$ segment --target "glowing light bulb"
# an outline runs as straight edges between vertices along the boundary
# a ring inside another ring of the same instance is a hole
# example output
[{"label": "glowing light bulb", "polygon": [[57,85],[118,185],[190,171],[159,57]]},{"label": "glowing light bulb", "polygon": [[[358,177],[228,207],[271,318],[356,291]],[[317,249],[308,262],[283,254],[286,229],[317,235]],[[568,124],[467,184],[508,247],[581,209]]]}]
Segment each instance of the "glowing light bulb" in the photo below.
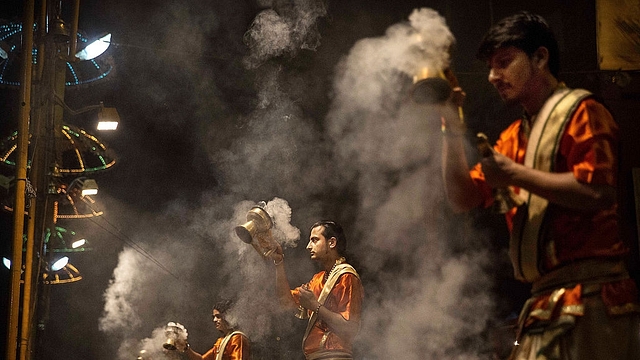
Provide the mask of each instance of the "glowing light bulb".
[{"label": "glowing light bulb", "polygon": [[118,122],[116,121],[101,121],[98,123],[97,130],[116,130],[118,125]]},{"label": "glowing light bulb", "polygon": [[75,54],[76,57],[81,60],[90,60],[95,58],[105,52],[108,48],[110,44],[111,40],[111,34],[108,34],[95,41],[90,44],[82,50]]},{"label": "glowing light bulb", "polygon": [[74,248],[74,249],[82,246],[85,245],[86,241],[86,239],[81,239],[72,243],[72,248]]},{"label": "glowing light bulb", "polygon": [[54,263],[51,267],[52,272],[53,271],[57,271],[63,268],[68,264],[69,260],[69,258],[65,256],[55,262]]}]

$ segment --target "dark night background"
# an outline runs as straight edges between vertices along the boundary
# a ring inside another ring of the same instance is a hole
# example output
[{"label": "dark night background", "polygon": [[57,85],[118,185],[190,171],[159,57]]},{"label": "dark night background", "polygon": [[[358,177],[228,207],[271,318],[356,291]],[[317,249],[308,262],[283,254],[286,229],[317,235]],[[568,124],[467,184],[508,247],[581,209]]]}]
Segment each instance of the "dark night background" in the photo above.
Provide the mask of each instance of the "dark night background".
[{"label": "dark night background", "polygon": [[[275,38],[283,33],[265,31],[264,48],[288,40],[293,46],[260,60],[247,38],[255,18],[273,6],[286,19],[303,19],[285,0],[263,1],[225,0],[206,2],[190,0],[126,1],[81,1],[79,29],[89,36],[112,32],[112,45],[105,55],[113,62],[114,72],[95,84],[66,89],[65,100],[73,110],[101,102],[117,108],[121,119],[117,132],[95,134],[117,154],[117,165],[94,176],[101,189],[96,198],[105,215],[89,220],[69,220],[60,224],[90,239],[92,250],[69,256],[84,278],[79,282],[51,286],[45,328],[37,332],[37,344],[32,345],[39,359],[135,359],[138,351],[162,338],[161,328],[169,321],[181,322],[188,329],[191,346],[201,354],[210,349],[217,334],[210,318],[211,305],[221,297],[237,298],[234,316],[253,341],[254,359],[302,359],[300,344],[305,325],[279,310],[273,292],[274,268],[230,233],[254,202],[284,199],[291,212],[291,226],[300,229],[300,240],[289,241],[285,247],[287,270],[292,287],[308,280],[317,269],[304,252],[309,226],[316,220],[329,217],[345,225],[352,255],[366,289],[364,326],[354,352],[360,359],[383,359],[394,353],[402,359],[490,359],[491,353],[502,353],[512,339],[506,326],[527,296],[528,287],[513,281],[506,254],[507,233],[502,218],[482,209],[466,215],[452,214],[443,201],[439,172],[438,134],[427,124],[410,122],[416,109],[400,105],[403,81],[385,82],[381,73],[362,65],[352,70],[349,60],[365,47],[379,44],[360,40],[382,38],[392,25],[405,22],[414,9],[429,8],[441,14],[456,40],[451,53],[451,65],[468,97],[463,109],[470,133],[484,132],[493,140],[520,112],[504,106],[487,80],[486,66],[473,56],[481,37],[493,22],[522,9],[544,15],[556,32],[561,48],[561,76],[569,86],[587,88],[603,99],[619,123],[621,131],[619,195],[622,233],[633,250],[632,271],[638,273],[638,241],[631,169],[640,167],[639,122],[640,78],[636,72],[626,72],[632,81],[623,88],[612,81],[614,73],[598,70],[595,1],[473,1],[451,0],[425,1],[324,1],[324,15],[313,0],[294,2],[317,12],[297,23],[306,37]],[[17,124],[18,88],[1,88],[0,136],[7,137]],[[5,0],[0,5],[0,19],[21,22],[23,1]],[[0,235],[2,256],[10,256],[12,214],[2,213]],[[374,83],[385,95],[359,107],[349,102],[375,90]],[[2,316],[6,317],[9,271],[2,266]],[[68,122],[92,131],[89,115],[64,118]],[[354,74],[359,75],[352,88],[344,83]],[[7,326],[0,330],[5,343]]]}]

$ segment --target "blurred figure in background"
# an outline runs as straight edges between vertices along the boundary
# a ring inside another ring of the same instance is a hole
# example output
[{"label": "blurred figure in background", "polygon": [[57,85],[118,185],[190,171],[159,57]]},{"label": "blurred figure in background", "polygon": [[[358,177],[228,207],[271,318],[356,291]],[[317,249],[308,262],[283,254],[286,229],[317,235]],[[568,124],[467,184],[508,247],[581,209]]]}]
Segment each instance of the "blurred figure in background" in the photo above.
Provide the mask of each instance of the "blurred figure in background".
[{"label": "blurred figure in background", "polygon": [[519,345],[514,347],[510,359],[623,360],[640,359],[639,307],[637,286],[629,276],[625,261],[629,251],[619,234],[616,202],[618,127],[608,110],[586,90],[569,88],[559,80],[559,50],[555,36],[542,17],[524,11],[500,21],[487,32],[479,48],[478,57],[488,64],[489,79],[506,103],[522,105],[524,115],[502,132],[494,147],[470,170],[464,150],[465,129],[453,106],[443,108],[443,174],[447,197],[455,210],[466,211],[479,206],[490,207],[494,201],[494,189],[510,189],[525,204],[513,207],[505,214],[511,232],[510,255],[516,278],[532,285],[532,295],[520,313],[517,338]]},{"label": "blurred figure in background", "polygon": [[303,351],[307,360],[352,360],[352,343],[359,330],[362,305],[364,295],[363,288],[356,270],[346,262],[345,256],[347,239],[341,226],[332,221],[319,221],[312,225],[307,249],[311,258],[319,263],[323,270],[315,274],[309,282],[292,290],[285,271],[283,251],[280,245],[270,256],[276,266],[276,291],[281,303],[285,308],[298,309],[296,316],[302,319],[308,318],[308,324],[303,339]]},{"label": "blurred figure in background", "polygon": [[224,300],[215,304],[212,311],[212,319],[216,328],[222,334],[216,341],[213,347],[205,353],[201,354],[192,349],[188,342],[179,343],[179,347],[189,360],[247,360],[251,359],[250,352],[250,343],[248,337],[242,332],[234,329],[234,326],[227,321],[225,315],[233,303],[229,300]]}]

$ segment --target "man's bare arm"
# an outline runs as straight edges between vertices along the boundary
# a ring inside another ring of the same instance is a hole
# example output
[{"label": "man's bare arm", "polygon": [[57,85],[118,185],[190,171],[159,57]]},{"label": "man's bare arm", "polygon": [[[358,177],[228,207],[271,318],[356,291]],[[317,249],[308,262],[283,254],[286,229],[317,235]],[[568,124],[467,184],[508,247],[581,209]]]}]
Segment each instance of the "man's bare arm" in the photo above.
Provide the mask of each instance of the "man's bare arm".
[{"label": "man's bare arm", "polygon": [[284,263],[284,255],[282,254],[282,250],[279,246],[278,250],[270,257],[273,259],[276,269],[276,294],[278,297],[280,303],[283,307],[287,309],[291,308],[292,309],[297,307],[290,290],[290,285],[287,277],[285,268]]},{"label": "man's bare arm", "polygon": [[459,212],[465,212],[480,205],[482,200],[479,192],[469,173],[469,168],[465,151],[465,128],[460,119],[457,112],[450,106],[444,106],[441,110],[443,127],[442,172],[445,193],[454,211]]}]

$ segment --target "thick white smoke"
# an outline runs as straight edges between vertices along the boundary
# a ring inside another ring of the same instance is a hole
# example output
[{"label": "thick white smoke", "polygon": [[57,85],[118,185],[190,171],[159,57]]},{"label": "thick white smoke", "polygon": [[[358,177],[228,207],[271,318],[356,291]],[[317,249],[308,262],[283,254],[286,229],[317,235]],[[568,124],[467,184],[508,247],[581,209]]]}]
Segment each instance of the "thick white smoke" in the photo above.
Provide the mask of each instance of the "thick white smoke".
[{"label": "thick white smoke", "polygon": [[256,68],[268,60],[280,56],[294,57],[301,49],[315,50],[319,44],[320,37],[317,28],[317,20],[326,15],[326,9],[324,3],[318,0],[299,0],[293,1],[279,0],[263,1],[261,5],[269,8],[259,13],[255,18],[244,38],[246,44],[251,50],[251,54],[245,58],[245,63],[248,68]]},{"label": "thick white smoke", "polygon": [[274,266],[237,238],[232,228],[245,222],[246,213],[257,201],[270,199],[266,206],[275,223],[273,233],[288,253],[286,262],[293,287],[314,274],[311,261],[289,257],[301,237],[300,229],[324,216],[322,195],[335,189],[354,188],[346,202],[358,200],[348,232],[362,237],[349,239],[349,252],[354,255],[365,286],[365,308],[362,330],[356,346],[363,359],[478,359],[481,346],[478,339],[491,312],[490,281],[485,271],[489,257],[482,249],[483,237],[473,234],[464,220],[450,215],[444,201],[440,176],[440,139],[438,118],[431,108],[407,102],[407,91],[414,72],[423,67],[445,68],[450,64],[448,50],[455,40],[442,17],[432,9],[416,9],[405,22],[391,26],[383,37],[358,40],[337,69],[331,106],[325,119],[309,119],[298,103],[306,95],[289,86],[293,82],[281,67],[268,62],[278,57],[295,56],[299,50],[318,47],[317,19],[327,13],[321,1],[275,1],[261,3],[272,8],[259,13],[244,38],[252,53],[245,60],[246,67],[256,72],[256,98],[252,110],[234,120],[234,138],[223,140],[217,123],[207,124],[200,135],[212,167],[217,171],[224,193],[203,193],[195,203],[177,201],[154,218],[140,217],[136,242],[146,245],[147,253],[125,248],[105,296],[105,307],[100,329],[123,339],[119,359],[128,359],[140,349],[139,334],[156,334],[158,325],[177,320],[188,329],[192,344],[201,354],[212,345],[217,335],[209,318],[214,301],[221,297],[235,300],[228,318],[246,332],[255,344],[271,344],[286,339],[293,343],[296,353],[274,357],[268,353],[257,359],[297,358],[303,329],[290,314],[280,316],[273,290]]},{"label": "thick white smoke", "polygon": [[[150,353],[161,351],[154,325],[175,321],[183,324],[193,347],[203,354],[212,346],[218,334],[211,321],[212,306],[219,300],[230,299],[233,303],[227,314],[229,322],[245,332],[255,342],[259,342],[272,335],[274,312],[278,313],[278,306],[272,293],[273,269],[252,247],[237,238],[233,227],[245,223],[247,211],[256,203],[252,201],[242,201],[231,205],[226,198],[213,197],[204,200],[199,210],[190,209],[187,204],[174,203],[166,214],[152,219],[141,219],[144,224],[136,229],[146,235],[134,239],[136,244],[153,244],[153,248],[145,249],[139,245],[125,248],[119,256],[118,266],[114,271],[110,285],[104,294],[105,304],[100,324],[101,330],[120,340],[119,359],[129,359],[142,349]],[[274,236],[286,246],[295,247],[300,235],[299,230],[290,223],[291,209],[285,199],[275,198],[267,202],[267,208],[274,220]],[[140,334],[147,334],[153,330],[153,340],[140,340]],[[181,218],[171,219],[172,214],[186,214]]]},{"label": "thick white smoke", "polygon": [[[334,87],[337,94],[334,99],[334,110],[340,115],[355,119],[359,113],[385,116],[388,111],[395,109],[398,104],[407,94],[402,91],[406,77],[410,79],[425,67],[435,70],[442,70],[449,66],[450,60],[449,50],[455,40],[444,19],[435,10],[425,8],[415,10],[409,17],[410,21],[396,24],[388,28],[384,37],[360,39],[353,47],[338,69],[339,73],[334,80]],[[354,124],[343,121],[331,121],[330,133],[336,135],[351,129],[359,129],[369,120],[363,119]]]},{"label": "thick white smoke", "polygon": [[177,351],[173,351],[164,349],[163,344],[167,341],[168,337],[165,331],[165,327],[159,327],[154,329],[149,337],[139,340],[133,339],[129,339],[123,342],[118,350],[119,358],[122,359],[133,359],[132,354],[137,355],[139,360],[152,360],[157,359],[178,360],[182,358],[181,354]]},{"label": "thick white smoke", "polygon": [[408,89],[415,74],[424,67],[441,70],[449,66],[449,49],[455,41],[444,20],[434,9],[415,9],[408,21],[391,26],[383,37],[364,39],[357,42],[342,63],[334,83],[335,97],[327,122],[330,135],[336,145],[336,154],[343,169],[352,169],[345,174],[357,180],[360,203],[357,223],[359,232],[366,237],[355,251],[360,260],[362,274],[372,276],[366,291],[364,322],[360,342],[372,358],[433,359],[478,359],[483,348],[481,336],[491,312],[493,304],[488,288],[491,284],[485,270],[489,263],[489,255],[482,249],[483,239],[481,235],[469,236],[469,224],[449,213],[443,194],[440,172],[440,149],[439,116],[435,106],[417,104],[408,100]]},{"label": "thick white smoke", "polygon": [[100,320],[100,329],[104,331],[111,331],[123,328],[134,328],[140,325],[142,320],[134,307],[135,297],[130,297],[130,294],[139,294],[136,290],[140,284],[137,284],[135,275],[139,270],[140,263],[137,261],[143,258],[136,252],[131,249],[126,249],[119,255],[119,266],[114,270],[113,279],[105,294],[105,303],[103,316]]},{"label": "thick white smoke", "polygon": [[[203,106],[201,113],[206,114],[208,123],[198,135],[205,147],[224,193],[203,193],[195,204],[178,199],[160,213],[149,216],[123,212],[118,216],[138,219],[133,232],[137,234],[131,241],[121,254],[109,286],[104,295],[105,305],[99,328],[120,343],[119,359],[131,359],[141,350],[140,334],[156,333],[155,325],[179,320],[188,330],[191,344],[200,354],[208,351],[218,335],[211,321],[211,309],[217,299],[233,299],[233,305],[227,314],[229,319],[248,335],[254,344],[269,343],[283,339],[297,344],[292,314],[282,315],[273,293],[274,275],[273,264],[263,258],[249,245],[239,240],[233,230],[235,226],[244,223],[247,211],[259,200],[268,200],[267,209],[274,221],[273,235],[285,249],[295,248],[301,232],[291,224],[292,212],[289,203],[304,204],[305,208],[296,211],[303,220],[317,212],[322,204],[308,201],[308,197],[323,191],[322,175],[327,159],[324,149],[308,145],[315,143],[317,132],[296,104],[298,94],[289,94],[282,85],[280,68],[265,65],[260,69],[256,88],[258,92],[254,111],[242,116],[235,115],[233,128],[221,133],[219,123],[208,118],[210,102],[194,99]],[[276,56],[293,56],[302,49],[314,49],[318,44],[319,36],[314,23],[327,12],[321,1],[273,1],[273,9],[260,12],[245,37],[252,53],[246,60],[246,67],[253,68]],[[178,31],[167,38],[173,39],[192,30],[194,26],[214,26],[216,18],[210,25],[196,23],[185,30],[178,19],[185,15],[178,8],[175,12],[176,21],[170,28]],[[190,49],[209,49],[202,35],[189,36]],[[203,68],[185,73],[185,77],[198,74],[192,81],[203,90],[206,77],[201,76]],[[309,262],[298,269],[309,276],[313,264]],[[260,348],[256,345],[254,356],[258,359]],[[158,345],[157,341],[143,346]]]},{"label": "thick white smoke", "polygon": [[265,209],[271,217],[274,224],[272,231],[274,237],[284,248],[289,247],[296,247],[301,233],[299,229],[291,224],[291,217],[292,211],[287,201],[279,198],[275,198],[267,203]]}]

